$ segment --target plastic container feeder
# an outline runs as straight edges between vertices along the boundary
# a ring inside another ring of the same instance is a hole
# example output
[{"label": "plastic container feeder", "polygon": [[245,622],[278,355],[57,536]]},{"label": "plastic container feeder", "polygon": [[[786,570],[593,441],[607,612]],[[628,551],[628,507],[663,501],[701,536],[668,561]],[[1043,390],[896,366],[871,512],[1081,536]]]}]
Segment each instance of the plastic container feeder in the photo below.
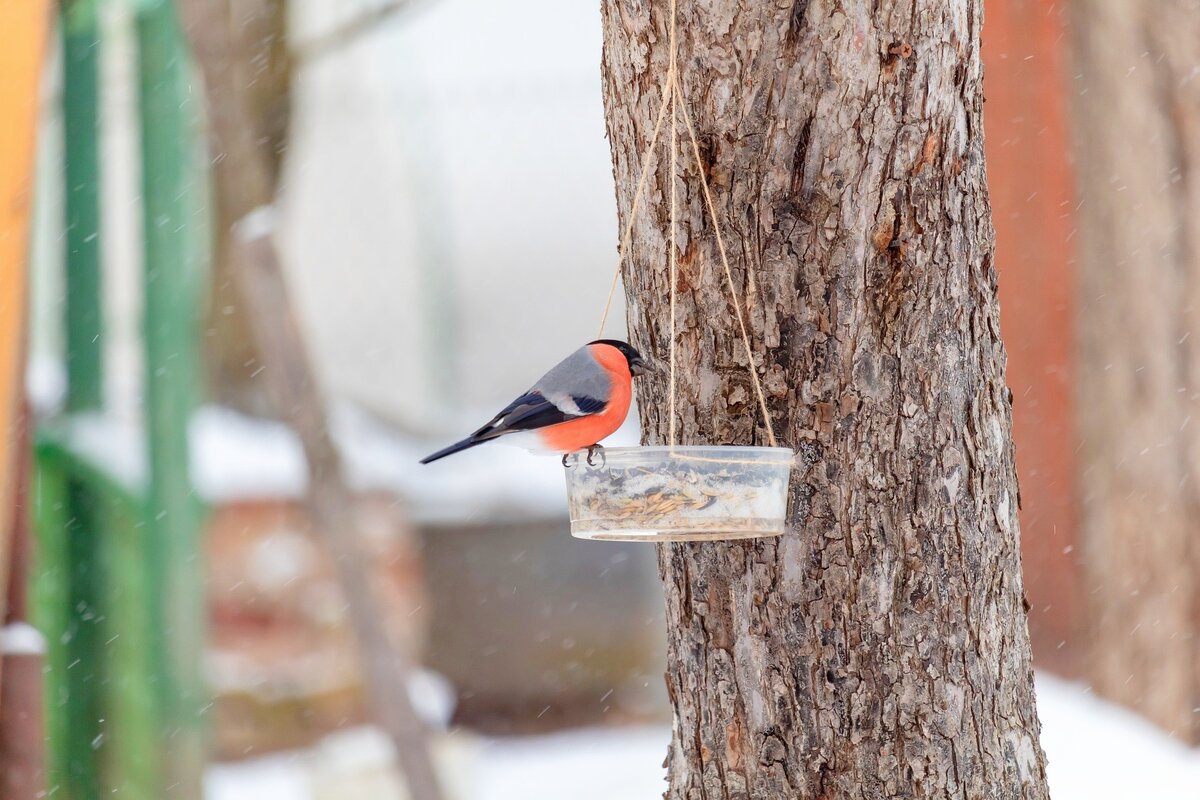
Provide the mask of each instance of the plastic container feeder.
[{"label": "plastic container feeder", "polygon": [[589,465],[583,451],[568,458],[566,477],[572,536],[583,539],[651,541],[723,540],[778,536],[784,533],[789,479],[794,453],[788,448],[717,446],[605,448]]}]

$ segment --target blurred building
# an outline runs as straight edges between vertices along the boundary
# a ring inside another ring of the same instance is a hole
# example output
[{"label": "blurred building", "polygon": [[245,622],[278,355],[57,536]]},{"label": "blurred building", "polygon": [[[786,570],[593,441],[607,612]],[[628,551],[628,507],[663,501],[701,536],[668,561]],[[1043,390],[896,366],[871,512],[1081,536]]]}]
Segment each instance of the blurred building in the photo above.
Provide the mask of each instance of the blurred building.
[{"label": "blurred building", "polygon": [[[323,373],[336,391],[414,429],[455,431],[455,409],[489,409],[507,401],[566,353],[594,337],[615,264],[617,236],[612,174],[600,92],[600,30],[597,10],[590,5],[534,0],[500,4],[460,0],[424,0],[340,49],[301,63],[285,186],[284,240]],[[295,28],[297,41],[311,41],[372,4],[299,0]],[[617,312],[611,333],[620,334],[625,322]]]},{"label": "blurred building", "polygon": [[[327,47],[329,32],[380,7],[384,0],[292,0],[292,35],[298,50],[292,127],[281,191],[280,240],[317,367],[338,412],[335,425],[355,487],[379,511],[380,553],[402,561],[393,611],[416,615],[409,631],[430,664],[454,683],[460,717],[492,731],[644,715],[662,711],[660,604],[652,547],[571,541],[567,533],[561,471],[555,460],[490,446],[423,469],[416,458],[471,429],[574,347],[593,338],[615,265],[617,236],[612,171],[601,101],[599,16],[595,7],[549,0],[420,0]],[[986,140],[1022,504],[1024,576],[1038,666],[1074,676],[1084,674],[1089,620],[1081,597],[1077,399],[1071,394],[1075,369],[1075,154],[1070,143],[1068,38],[1062,10],[1022,1],[990,4],[983,51],[987,70]],[[305,596],[329,592],[329,577],[316,562],[294,559],[305,526],[301,453],[287,430],[208,408],[194,430],[194,482],[216,512],[209,553],[228,562],[213,572],[214,641],[254,644],[246,626],[269,618],[319,649],[346,647],[345,631],[330,633]],[[139,425],[142,398],[139,187],[130,10],[122,4],[102,5],[103,221],[107,444],[119,454],[124,430]],[[40,267],[34,276],[30,384],[37,405],[51,407],[62,390],[58,325],[63,288],[57,271]],[[61,127],[55,98],[48,98],[40,148],[35,263],[61,264]],[[288,563],[299,588],[271,583]],[[313,707],[319,727],[342,712]],[[607,333],[621,335],[624,315],[617,311]],[[344,706],[361,715],[357,694]],[[633,425],[616,439],[636,441]],[[247,577],[263,581],[256,595]]]},{"label": "blurred building", "polygon": [[[402,463],[383,461],[423,542],[431,605],[429,662],[460,688],[460,717],[495,730],[518,728],[662,710],[660,610],[652,547],[596,546],[567,539],[561,469],[556,462],[503,447],[472,452],[426,468],[414,464],[421,450],[464,436],[575,347],[593,338],[615,265],[617,234],[612,174],[600,92],[600,28],[596,8],[546,0],[501,4],[456,0],[421,1],[344,46],[301,59],[285,177],[282,240],[321,371],[330,389],[412,435]],[[294,34],[301,51],[372,5],[297,1]],[[618,311],[608,333],[620,336],[624,322]]]},{"label": "blurred building", "polygon": [[[460,719],[495,731],[661,716],[663,711],[661,609],[653,547],[571,540],[558,460],[497,446],[428,468],[415,463],[428,447],[465,433],[573,348],[593,338],[616,263],[615,204],[600,94],[598,14],[594,8],[537,0],[505,6],[460,0],[427,0],[388,18],[355,38],[298,63],[291,139],[281,194],[280,241],[318,371],[338,413],[334,424],[353,484],[368,508],[388,616],[433,668],[450,679]],[[337,590],[308,529],[303,458],[295,438],[283,427],[210,406],[192,425],[192,479],[213,512],[207,541],[211,622],[209,677],[217,693],[217,741],[224,757],[311,741],[325,730],[363,719],[362,697],[345,621],[328,595]],[[92,429],[96,456],[127,476],[142,470],[134,443],[142,421],[141,262],[134,52],[129,7],[105,4],[101,72],[106,391],[104,412]],[[61,397],[61,208],[61,121],[50,97],[39,156],[45,191],[39,195],[30,385],[40,408],[52,408]],[[295,0],[294,38],[301,49],[374,4]],[[620,336],[624,320],[617,310],[607,333]],[[626,444],[636,440],[636,425],[618,434]]]}]

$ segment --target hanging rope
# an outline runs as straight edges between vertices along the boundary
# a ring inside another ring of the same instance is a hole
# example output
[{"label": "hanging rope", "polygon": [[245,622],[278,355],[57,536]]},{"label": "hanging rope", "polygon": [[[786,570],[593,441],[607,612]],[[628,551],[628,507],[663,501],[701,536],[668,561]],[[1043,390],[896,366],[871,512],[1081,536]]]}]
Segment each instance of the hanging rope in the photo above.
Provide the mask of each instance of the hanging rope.
[{"label": "hanging rope", "polygon": [[630,213],[619,248],[617,264],[601,318],[598,338],[602,338],[608,315],[631,239],[635,218],[647,180],[654,150],[665,118],[669,110],[671,121],[669,161],[670,203],[668,242],[669,252],[669,395],[668,440],[672,449],[677,443],[677,425],[676,404],[677,386],[676,329],[678,252],[677,247],[677,192],[678,120],[680,107],[689,137],[709,216],[712,223],[725,276],[747,358],[747,365],[762,412],[770,446],[778,446],[763,388],[755,366],[753,349],[739,298],[736,290],[728,257],[693,123],[680,87],[677,65],[677,0],[670,0],[669,33],[668,37],[669,65],[655,127],[642,159],[643,163]]},{"label": "hanging rope", "polygon": [[[707,207],[712,223],[721,260],[744,346],[749,370],[763,415],[768,435],[769,442],[772,447],[778,446],[774,431],[763,388],[755,367],[753,350],[739,299],[736,290],[714,203],[701,156],[698,141],[687,105],[676,81],[673,94],[682,109],[683,118],[690,138],[695,161]],[[673,101],[672,114],[675,110]]]},{"label": "hanging rope", "polygon": [[[621,270],[630,242],[634,224],[649,173],[654,148],[658,140],[667,111],[672,101],[672,93],[667,85],[663,91],[663,97],[659,109],[656,124],[649,143],[642,159],[643,163],[630,213],[619,248],[617,263],[602,314],[597,338],[603,338],[605,326],[615,292],[621,276]],[[673,75],[668,74],[669,83],[673,85]]]},{"label": "hanging rope", "polygon": [[677,225],[677,166],[678,144],[676,99],[677,95],[676,66],[676,0],[671,0],[670,7],[669,34],[670,57],[666,91],[670,96],[670,112],[671,124],[669,170],[668,178],[670,185],[669,240],[669,283],[670,313],[669,366],[670,376],[669,391],[668,442],[673,449],[677,444],[676,399],[677,392],[676,349],[677,251],[676,229]]}]

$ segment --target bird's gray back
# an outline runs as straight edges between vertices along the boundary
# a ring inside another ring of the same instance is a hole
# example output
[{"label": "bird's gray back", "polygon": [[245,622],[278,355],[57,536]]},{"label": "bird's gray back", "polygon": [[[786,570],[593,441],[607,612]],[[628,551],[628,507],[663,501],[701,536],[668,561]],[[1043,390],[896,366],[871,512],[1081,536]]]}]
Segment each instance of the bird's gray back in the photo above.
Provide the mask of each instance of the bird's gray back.
[{"label": "bird's gray back", "polygon": [[553,400],[566,396],[573,397],[588,397],[607,402],[611,394],[611,379],[608,373],[592,355],[588,346],[584,346],[570,355],[538,380],[532,389]]}]

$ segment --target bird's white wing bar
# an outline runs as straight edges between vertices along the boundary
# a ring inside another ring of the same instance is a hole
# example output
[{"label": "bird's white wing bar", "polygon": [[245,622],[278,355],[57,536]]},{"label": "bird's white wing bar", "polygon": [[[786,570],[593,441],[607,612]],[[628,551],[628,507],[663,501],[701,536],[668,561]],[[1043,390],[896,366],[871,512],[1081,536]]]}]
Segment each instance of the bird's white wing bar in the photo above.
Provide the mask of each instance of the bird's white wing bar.
[{"label": "bird's white wing bar", "polygon": [[548,395],[547,399],[564,414],[575,417],[585,416],[588,412],[581,409],[578,403],[572,395]]}]

